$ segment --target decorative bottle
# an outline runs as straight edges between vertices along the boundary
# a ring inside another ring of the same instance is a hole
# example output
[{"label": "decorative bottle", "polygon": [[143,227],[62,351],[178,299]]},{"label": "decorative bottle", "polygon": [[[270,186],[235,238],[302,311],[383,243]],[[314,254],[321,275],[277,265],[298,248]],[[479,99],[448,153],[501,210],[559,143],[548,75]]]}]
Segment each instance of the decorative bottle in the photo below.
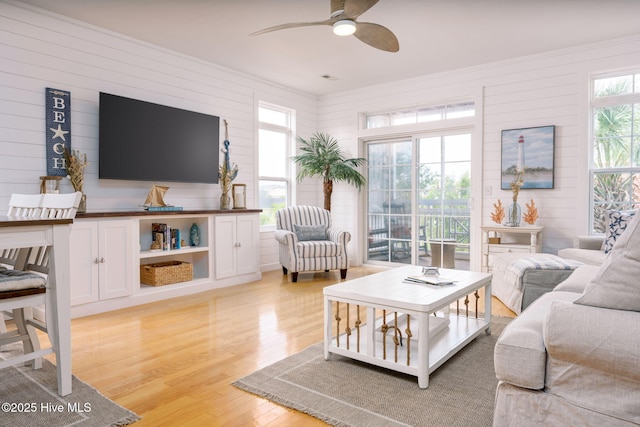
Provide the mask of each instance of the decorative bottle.
[{"label": "decorative bottle", "polygon": [[511,205],[510,204],[508,215],[508,225],[512,227],[518,227],[520,224],[522,212],[520,206],[515,199]]}]

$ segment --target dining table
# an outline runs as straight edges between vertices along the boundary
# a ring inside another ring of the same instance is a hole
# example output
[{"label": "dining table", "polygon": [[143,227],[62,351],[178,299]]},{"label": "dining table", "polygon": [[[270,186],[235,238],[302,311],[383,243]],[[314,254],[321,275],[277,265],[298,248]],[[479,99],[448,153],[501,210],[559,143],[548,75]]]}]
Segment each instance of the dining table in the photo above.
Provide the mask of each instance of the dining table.
[{"label": "dining table", "polygon": [[71,344],[70,272],[70,232],[73,218],[57,219],[29,218],[6,216],[0,216],[0,249],[21,249],[16,266],[20,264],[20,257],[34,247],[49,247],[48,273],[45,309],[47,313],[47,331],[56,359],[57,385],[58,395],[65,396],[72,393]]}]

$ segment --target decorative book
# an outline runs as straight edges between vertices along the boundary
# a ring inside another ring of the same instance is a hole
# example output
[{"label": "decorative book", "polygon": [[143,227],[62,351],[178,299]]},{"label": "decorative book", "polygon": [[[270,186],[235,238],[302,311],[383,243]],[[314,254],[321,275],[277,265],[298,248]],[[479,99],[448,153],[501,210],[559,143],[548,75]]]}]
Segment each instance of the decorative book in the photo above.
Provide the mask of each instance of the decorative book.
[{"label": "decorative book", "polygon": [[184,207],[172,206],[145,206],[145,210],[150,211],[148,212],[163,211],[182,211]]},{"label": "decorative book", "polygon": [[433,276],[408,276],[404,281],[411,283],[426,284],[439,286],[450,285],[456,282],[452,280],[441,277]]}]

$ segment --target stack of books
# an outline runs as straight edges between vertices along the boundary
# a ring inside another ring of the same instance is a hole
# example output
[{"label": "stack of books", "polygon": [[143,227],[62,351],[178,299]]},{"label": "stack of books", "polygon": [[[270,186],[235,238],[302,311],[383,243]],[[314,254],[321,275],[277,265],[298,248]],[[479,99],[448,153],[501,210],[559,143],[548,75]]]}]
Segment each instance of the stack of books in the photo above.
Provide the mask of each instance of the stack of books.
[{"label": "stack of books", "polygon": [[181,231],[177,228],[172,228],[168,225],[163,223],[152,223],[152,239],[155,244],[155,247],[160,247],[162,250],[181,249]]},{"label": "stack of books", "polygon": [[144,206],[145,210],[150,212],[167,211],[182,211],[184,207],[172,206],[168,206],[170,205],[166,206]]}]

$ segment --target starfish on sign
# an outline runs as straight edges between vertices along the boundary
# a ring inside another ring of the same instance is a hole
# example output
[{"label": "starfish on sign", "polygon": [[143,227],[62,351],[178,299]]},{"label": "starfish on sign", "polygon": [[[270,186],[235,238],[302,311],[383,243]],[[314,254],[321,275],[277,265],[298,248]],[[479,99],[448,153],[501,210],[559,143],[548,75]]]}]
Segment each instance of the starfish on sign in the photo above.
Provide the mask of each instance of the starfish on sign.
[{"label": "starfish on sign", "polygon": [[62,139],[62,140],[66,142],[65,135],[70,132],[69,131],[65,131],[61,129],[61,125],[59,123],[57,129],[53,128],[50,128],[50,130],[54,132],[52,139],[54,139],[58,137]]}]

